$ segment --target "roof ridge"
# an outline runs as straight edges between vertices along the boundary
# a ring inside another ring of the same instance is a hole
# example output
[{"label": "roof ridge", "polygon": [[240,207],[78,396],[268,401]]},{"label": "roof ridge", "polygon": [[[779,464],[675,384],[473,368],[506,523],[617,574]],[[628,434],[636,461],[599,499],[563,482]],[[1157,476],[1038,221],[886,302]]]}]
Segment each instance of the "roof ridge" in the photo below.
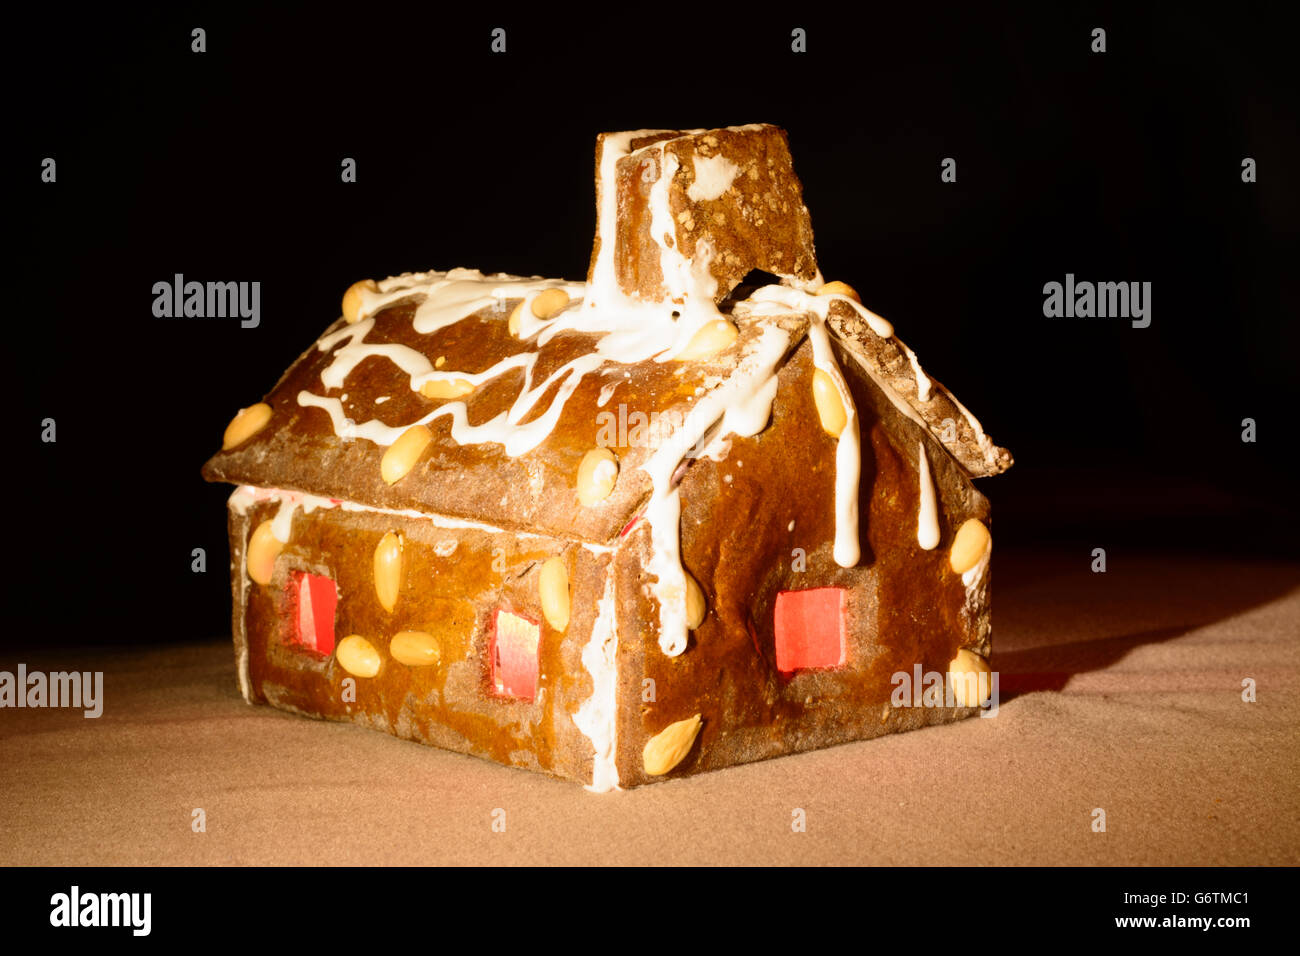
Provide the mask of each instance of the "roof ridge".
[{"label": "roof ridge", "polygon": [[914,352],[895,335],[884,337],[875,334],[864,319],[849,304],[836,301],[828,309],[826,324],[836,339],[859,363],[873,380],[894,402],[901,412],[931,433],[972,477],[986,477],[1006,471],[1015,462],[1010,451],[994,444],[979,421],[947,388],[924,372]]}]

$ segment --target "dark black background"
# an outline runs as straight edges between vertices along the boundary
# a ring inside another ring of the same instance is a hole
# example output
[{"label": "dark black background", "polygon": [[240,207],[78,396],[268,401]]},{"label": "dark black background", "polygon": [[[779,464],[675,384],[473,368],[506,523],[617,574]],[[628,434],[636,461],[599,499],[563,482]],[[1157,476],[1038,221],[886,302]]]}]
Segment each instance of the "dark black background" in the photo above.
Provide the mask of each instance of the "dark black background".
[{"label": "dark black background", "polygon": [[[4,642],[67,644],[208,638],[227,633],[230,606],[224,502],[230,487],[204,485],[198,472],[235,410],[258,400],[338,312],[340,294],[354,279],[451,266],[583,278],[594,228],[593,145],[600,130],[775,122],[788,130],[826,277],[848,280],[1018,460],[1009,474],[980,483],[993,502],[999,548],[1091,547],[1232,555],[1297,553],[1296,400],[1299,141],[1292,32],[1270,15],[1239,6],[1210,13],[1118,7],[1010,13],[916,9],[829,14],[805,3],[779,14],[628,4],[600,16],[552,8],[524,16],[493,7],[391,9],[367,4],[242,14],[226,6],[143,14],[116,7],[91,15],[45,4],[11,22],[9,44],[24,66],[8,79],[10,230],[21,246],[5,321],[13,391],[6,482],[16,565],[7,577],[18,612]],[[154,319],[151,286],[179,272],[192,279],[262,282],[262,322]],[[1152,282],[1152,322],[1044,319],[1042,285],[1070,273],[1087,280]],[[489,52],[492,27],[508,29],[508,53]],[[359,182],[340,183],[342,157],[357,159]],[[58,183],[39,182],[43,157],[58,160]],[[808,53],[791,53],[790,30],[807,29]],[[42,418],[57,419],[58,443],[40,442]],[[207,53],[190,52],[192,27],[207,29]],[[1090,31],[1107,29],[1107,53],[1090,53]],[[940,160],[957,159],[957,183],[940,182]],[[1240,441],[1242,418],[1257,419],[1258,443]],[[1258,161],[1258,183],[1240,181],[1244,156]],[[194,547],[207,549],[208,573],[190,572]]]}]

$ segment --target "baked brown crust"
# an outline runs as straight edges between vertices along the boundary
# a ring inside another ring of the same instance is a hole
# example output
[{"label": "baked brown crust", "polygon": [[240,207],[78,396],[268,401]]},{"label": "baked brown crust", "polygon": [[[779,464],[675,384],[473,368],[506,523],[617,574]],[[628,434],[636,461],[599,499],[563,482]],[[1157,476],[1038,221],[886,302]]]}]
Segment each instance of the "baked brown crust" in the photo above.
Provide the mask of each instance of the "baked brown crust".
[{"label": "baked brown crust", "polygon": [[[859,511],[863,558],[854,568],[838,567],[830,552],[834,533],[834,441],[822,431],[809,397],[813,370],[810,344],[805,342],[784,368],[769,427],[753,438],[735,439],[724,461],[697,460],[682,479],[682,548],[684,565],[711,598],[708,616],[681,656],[665,657],[657,644],[657,610],[644,569],[649,537],[638,529],[615,557],[620,604],[619,773],[623,787],[655,782],[641,768],[641,746],[666,724],[701,712],[700,739],[674,774],[688,774],[971,716],[972,708],[892,707],[893,675],[921,665],[923,672],[944,672],[960,646],[988,655],[987,599],[971,615],[962,579],[948,567],[948,552],[957,528],[969,517],[989,523],[989,503],[930,433],[902,414],[862,372],[840,357],[861,419],[863,440]],[[848,654],[844,668],[781,674],[775,666],[773,608],[778,591],[841,586],[847,590]],[[917,544],[916,519],[919,502],[916,446],[926,442],[940,508],[942,534],[939,546],[927,552]],[[655,703],[642,701],[646,679],[654,681]],[[795,570],[794,548],[806,551],[805,570]]]},{"label": "baked brown crust", "polygon": [[[668,422],[684,417],[701,391],[732,370],[759,331],[761,323],[743,322],[736,344],[706,361],[683,363],[644,362],[609,366],[585,377],[566,404],[555,429],[536,449],[512,459],[500,445],[460,445],[452,439],[448,417],[429,425],[435,439],[414,470],[392,486],[382,480],[380,464],[385,449],[367,440],[339,438],[326,411],[297,404],[299,391],[349,397],[345,407],[358,422],[373,417],[395,425],[415,420],[446,401],[429,399],[409,388],[409,378],[386,360],[367,358],[348,376],[345,388],[326,390],[320,375],[333,353],[309,348],[264,399],[273,409],[270,424],[240,446],[216,453],[202,469],[207,480],[296,490],[382,508],[442,514],[520,531],[535,531],[595,542],[611,542],[642,507],[651,490],[648,477],[639,469],[655,448],[616,441],[608,445],[620,459],[619,479],[610,498],[591,507],[577,507],[575,476],[583,455],[609,437],[603,431],[623,407]],[[506,300],[502,309],[486,309],[429,336],[414,332],[411,319],[420,300],[409,299],[379,313],[366,341],[407,345],[431,359],[448,356],[448,368],[477,373],[518,352],[540,351],[533,381],[542,382],[551,372],[592,349],[597,336],[562,332],[540,350],[509,335],[506,318],[519,300]],[[464,396],[470,423],[484,422],[507,410],[523,385],[523,374],[516,369]],[[797,343],[808,318],[790,316],[765,322],[793,328],[792,347]],[[599,403],[603,388],[615,386],[603,405]],[[636,438],[632,428],[625,428],[615,437]],[[555,389],[538,403],[539,411],[547,407]],[[344,327],[341,320],[326,330],[326,334]]]},{"label": "baked brown crust", "polygon": [[[265,587],[242,581],[245,543],[253,528],[276,515],[277,501],[256,502],[243,514],[231,509],[230,526],[236,599],[235,634],[237,665],[247,669],[247,699],[308,716],[349,721],[415,741],[584,782],[591,781],[591,744],[570,719],[577,703],[591,695],[591,679],[581,662],[582,643],[567,636],[590,631],[596,614],[593,604],[575,602],[568,632],[560,633],[545,623],[537,586],[542,561],[558,555],[565,561],[576,593],[599,592],[610,557],[558,539],[477,529],[448,529],[419,518],[331,509],[295,513],[290,538],[276,563],[275,577]],[[294,645],[290,581],[300,571],[326,575],[334,581],[342,597],[336,610],[335,638],[360,634],[379,649],[385,663],[375,678],[352,678],[335,658]],[[539,694],[534,702],[497,696],[491,688],[489,648],[495,609],[504,608],[539,624]],[[377,600],[371,570],[375,546],[390,531],[403,535],[403,585],[391,614]],[[386,653],[393,635],[407,629],[433,634],[442,650],[438,666],[406,667]],[[355,698],[349,701],[344,682],[350,682]]]},{"label": "baked brown crust", "polygon": [[[715,300],[721,303],[752,269],[806,283],[818,276],[810,216],[803,202],[802,186],[794,171],[786,132],[776,126],[759,125],[686,132],[662,131],[629,140],[630,152],[616,163],[614,183],[600,186],[617,191],[614,270],[622,292],[653,302],[673,298],[664,280],[660,242],[691,260],[700,255],[705,241],[710,247],[709,271],[717,282]],[[730,184],[717,195],[693,199],[692,188],[697,185],[697,173],[706,161],[723,162],[734,168]],[[666,197],[672,222],[672,234],[652,235],[651,193],[665,173],[665,165],[673,169]],[[589,278],[593,278],[601,236],[597,237]],[[603,137],[598,144],[597,167],[607,142]],[[646,149],[660,143],[661,149]]]}]

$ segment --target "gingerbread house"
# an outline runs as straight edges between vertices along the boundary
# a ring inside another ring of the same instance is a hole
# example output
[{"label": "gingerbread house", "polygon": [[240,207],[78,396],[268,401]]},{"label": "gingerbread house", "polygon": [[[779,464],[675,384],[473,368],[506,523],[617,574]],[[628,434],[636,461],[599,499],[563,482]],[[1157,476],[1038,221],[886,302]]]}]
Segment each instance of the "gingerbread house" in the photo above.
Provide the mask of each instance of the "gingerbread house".
[{"label": "gingerbread house", "polygon": [[[245,699],[316,717],[348,720],[399,736],[612,790],[973,715],[982,700],[973,680],[930,707],[898,701],[898,674],[988,672],[990,507],[971,479],[1004,471],[1012,459],[847,284],[824,281],[817,268],[810,222],[783,130],[760,124],[724,129],[603,134],[597,141],[597,233],[586,283],[455,270],[359,282],[346,291],[342,313],[261,401],[237,414],[203,476],[239,485],[229,499],[233,626],[239,682]],[[755,288],[741,284],[758,271],[777,280]]]}]

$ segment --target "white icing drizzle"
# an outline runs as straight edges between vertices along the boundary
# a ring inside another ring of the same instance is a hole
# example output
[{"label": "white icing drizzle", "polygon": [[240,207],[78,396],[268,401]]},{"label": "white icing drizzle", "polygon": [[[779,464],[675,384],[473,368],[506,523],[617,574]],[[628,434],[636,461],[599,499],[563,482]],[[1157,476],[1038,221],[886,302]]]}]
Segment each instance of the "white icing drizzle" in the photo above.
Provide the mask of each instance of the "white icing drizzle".
[{"label": "white icing drizzle", "polygon": [[[804,289],[814,288],[810,282],[803,288],[785,284],[764,286],[756,290],[748,301],[754,303],[777,304],[791,311],[804,311],[813,313],[826,322],[832,302],[837,301],[844,302],[855,310],[864,320],[875,334],[882,338],[892,338],[894,329],[891,323],[867,309],[851,297],[840,294],[818,295]],[[755,305],[752,314],[771,314],[769,310],[765,312],[762,305]]]},{"label": "white icing drizzle", "polygon": [[425,355],[409,347],[398,344],[374,344],[364,343],[364,339],[374,326],[374,318],[367,318],[346,326],[320,339],[317,344],[318,351],[327,352],[340,342],[346,341],[347,345],[339,349],[321,375],[322,383],[329,389],[340,389],[347,377],[364,359],[372,356],[386,358],[412,377],[422,375],[433,371],[433,367]]},{"label": "white icing drizzle", "polygon": [[[452,419],[452,438],[459,444],[499,443],[512,458],[532,450],[550,434],[568,399],[584,376],[609,363],[628,365],[655,359],[664,360],[685,346],[700,324],[718,315],[711,296],[717,282],[711,278],[686,298],[697,306],[631,302],[624,298],[598,313],[576,307],[586,289],[582,284],[540,279],[515,279],[501,275],[485,277],[473,270],[459,269],[446,273],[424,273],[425,285],[406,285],[387,294],[391,297],[407,297],[422,290],[428,297],[416,310],[416,331],[435,331],[451,323],[450,314],[468,317],[467,309],[484,308],[505,295],[530,299],[545,288],[565,288],[575,303],[555,318],[543,323],[524,307],[519,333],[526,339],[535,335],[538,349],[563,330],[603,334],[591,353],[574,358],[534,387],[531,375],[539,354],[530,350],[508,356],[485,371],[474,373],[434,368],[426,356],[406,346],[365,342],[375,320],[366,318],[325,336],[317,343],[319,351],[328,351],[343,342],[320,375],[326,389],[340,389],[348,374],[371,355],[388,359],[409,376],[410,387],[417,392],[426,381],[464,379],[477,386],[517,367],[525,372],[525,385],[510,409],[487,422],[470,426],[465,401],[446,401],[415,421],[391,427],[376,419],[351,424],[340,399],[300,390],[296,400],[301,406],[320,408],[329,414],[336,434],[368,440],[382,446],[391,445],[407,428],[446,416]],[[547,411],[526,424],[518,424],[557,381],[561,386]],[[450,289],[456,304],[455,310],[437,304],[438,297]],[[668,314],[675,308],[683,317],[673,321]],[[699,275],[692,275],[689,281],[705,282]],[[457,276],[450,284],[446,276]]]},{"label": "white icing drizzle", "polygon": [[[430,512],[425,512],[408,509],[393,509],[365,505],[347,500],[328,498],[290,490],[241,485],[237,488],[228,501],[228,506],[242,516],[252,504],[263,501],[281,501],[281,511],[288,504],[303,505],[305,515],[318,508],[325,509],[339,508],[344,511],[379,514],[426,521],[436,527],[453,530],[474,530],[497,534],[510,534],[521,538],[546,539],[547,535],[531,532],[506,529],[486,523],[461,519]],[[606,555],[614,553],[614,547],[584,540],[579,542],[583,548],[596,555]],[[446,548],[445,541],[439,546]]]},{"label": "white icing drizzle", "polygon": [[[842,293],[822,293],[816,297],[825,300],[829,303],[818,312],[825,320],[830,301],[839,300],[851,306],[864,320],[875,334],[882,338],[891,338],[894,332],[892,323],[868,309],[855,299]],[[826,284],[818,268],[814,278],[806,282],[798,282],[784,279],[782,285],[814,295]]]},{"label": "white icing drizzle", "polygon": [[809,337],[813,347],[814,365],[828,375],[838,391],[846,413],[846,422],[837,440],[835,494],[836,508],[836,528],[833,555],[836,563],[843,567],[853,567],[860,558],[860,544],[858,536],[858,498],[861,456],[858,416],[850,391],[835,360],[829,337],[822,318],[818,316],[809,326]]},{"label": "white icing drizzle", "polygon": [[606,405],[620,383],[618,382],[612,382],[603,386],[600,392],[596,403],[598,407],[602,407]]},{"label": "white icing drizzle", "polygon": [[[634,152],[653,151],[660,160],[659,170],[664,169],[661,160],[665,145],[673,140],[706,132],[702,129],[677,131],[645,129],[604,135],[598,167],[597,186],[597,236],[600,241],[592,271],[587,306],[589,310],[603,311],[609,308],[620,308],[630,301],[619,287],[614,266],[617,211],[616,169],[618,161],[633,152],[630,147],[633,140],[672,132],[672,138],[642,147]],[[763,128],[761,123],[727,128],[734,131],[755,131]],[[651,235],[657,243],[661,243],[660,235]]]},{"label": "white icing drizzle", "polygon": [[276,515],[272,522],[272,533],[276,540],[282,543],[287,543],[290,539],[293,513],[298,504],[295,496],[287,496],[282,499]]},{"label": "white icing drizzle", "polygon": [[731,440],[719,433],[709,439],[703,450],[698,453],[695,457],[708,458],[716,462],[721,462],[727,458],[731,450]]},{"label": "white icing drizzle", "polygon": [[259,501],[279,501],[279,507],[271,525],[272,536],[279,542],[288,543],[291,537],[293,514],[297,508],[302,507],[304,514],[309,514],[318,508],[331,508],[336,506],[331,499],[294,491],[261,489],[244,485],[236,488],[228,500],[228,507],[242,516],[246,515],[248,507]]},{"label": "white icing drizzle", "polygon": [[620,789],[616,762],[617,692],[617,620],[613,563],[606,572],[603,596],[597,603],[597,615],[589,639],[582,652],[581,659],[592,680],[592,696],[582,703],[572,719],[577,727],[591,742],[594,749],[592,783],[585,788],[594,793]]},{"label": "white icing drizzle", "polygon": [[920,501],[918,513],[917,540],[920,547],[924,550],[932,550],[938,545],[940,538],[936,493],[930,470],[924,441],[919,441],[918,446],[919,490]]},{"label": "white icing drizzle", "polygon": [[580,295],[582,285],[539,277],[526,278],[497,273],[488,275],[472,269],[456,268],[444,273],[434,271],[406,274],[378,282],[379,292],[362,291],[362,303],[358,316],[363,320],[400,301],[417,296],[423,296],[423,302],[417,307],[413,322],[416,332],[431,334],[472,314],[494,305],[502,311],[508,299],[528,298],[547,288],[562,288],[573,297],[576,289]]},{"label": "white icing drizzle", "polygon": [[652,589],[659,604],[660,629],[659,644],[664,653],[673,657],[683,652],[687,645],[686,584],[680,557],[680,503],[678,487],[671,481],[678,466],[719,421],[719,437],[729,432],[747,438],[767,425],[778,366],[790,347],[789,333],[775,325],[763,326],[731,376],[704,397],[690,410],[681,426],[667,438],[641,468],[651,477],[653,491],[644,513],[650,524],[651,552],[646,569],[658,577]]},{"label": "white icing drizzle", "polygon": [[615,268],[615,240],[617,217],[616,165],[619,160],[630,153],[630,143],[635,139],[661,134],[669,131],[644,129],[604,135],[596,184],[598,209],[597,224],[598,249],[591,271],[591,283],[593,294],[587,301],[588,308],[599,311],[616,300],[625,298],[618,285]]},{"label": "white icing drizzle", "polygon": [[[657,345],[650,354],[665,362],[684,349],[701,326],[721,317],[713,300],[717,285],[708,267],[715,252],[706,240],[697,241],[692,257],[686,258],[676,246],[676,226],[669,204],[672,178],[678,167],[676,156],[665,149],[675,139],[704,132],[700,130],[672,131],[675,137],[630,150],[631,140],[670,131],[642,130],[604,136],[599,165],[597,235],[600,240],[583,311],[597,317],[602,329],[611,316],[618,316],[625,338],[634,334]],[[614,265],[617,216],[616,166],[619,160],[634,153],[643,154],[658,174],[648,196],[651,215],[650,234],[659,251],[663,283],[673,300],[672,306],[626,295],[619,286]],[[751,125],[732,129],[746,130],[759,128]]]},{"label": "white icing drizzle", "polygon": [[[476,385],[494,378],[512,368],[522,368],[525,373],[525,385],[510,409],[479,425],[469,425],[465,401],[446,401],[415,421],[396,426],[388,426],[376,419],[350,426],[340,399],[315,395],[304,390],[296,397],[300,406],[321,408],[330,415],[335,432],[341,436],[346,428],[352,437],[364,438],[382,446],[391,445],[407,428],[443,417],[452,418],[451,436],[459,444],[500,443],[510,457],[516,457],[534,449],[549,435],[563,410],[564,404],[586,374],[600,367],[607,360],[598,348],[596,352],[581,356],[565,364],[536,386],[532,385],[532,371],[538,357],[538,352],[525,352],[506,357],[486,371],[478,373],[446,372],[414,368],[414,363],[398,365],[411,376],[411,388],[418,391],[421,384],[431,379],[465,379]],[[366,354],[379,354],[392,358],[388,353],[371,351],[375,346],[354,342],[337,352],[333,363],[322,372],[322,379],[334,377],[335,362],[353,366]],[[533,410],[537,402],[556,381],[562,383],[555,399],[544,414],[525,424],[518,423]],[[353,328],[366,324],[360,321]]]},{"label": "white icing drizzle", "polygon": [[852,299],[840,296],[820,296],[785,285],[769,285],[756,290],[747,302],[751,315],[770,315],[782,311],[811,312],[808,335],[813,346],[815,366],[827,374],[836,387],[846,412],[846,423],[837,442],[836,467],[836,536],[833,557],[840,566],[851,567],[860,560],[860,542],[858,536],[858,500],[861,454],[858,418],[851,394],[835,359],[826,327],[826,321],[832,301],[839,298],[865,313]]},{"label": "white icing drizzle", "polygon": [[658,247],[663,286],[678,307],[677,334],[673,346],[658,357],[659,362],[669,360],[688,345],[695,333],[704,325],[721,317],[714,300],[718,284],[709,269],[716,251],[706,238],[697,239],[692,257],[685,256],[675,241],[676,229],[669,202],[672,181],[678,169],[677,157],[665,149],[666,141],[650,147],[657,152],[659,177],[650,190],[651,237]]}]

